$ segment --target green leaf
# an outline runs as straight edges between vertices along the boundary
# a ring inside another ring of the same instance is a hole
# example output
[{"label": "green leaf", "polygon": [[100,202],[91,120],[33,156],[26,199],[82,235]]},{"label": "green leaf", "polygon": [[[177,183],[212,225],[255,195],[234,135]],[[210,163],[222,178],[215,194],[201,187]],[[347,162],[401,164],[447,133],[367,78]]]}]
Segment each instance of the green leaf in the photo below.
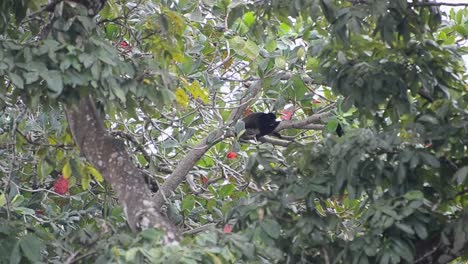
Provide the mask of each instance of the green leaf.
[{"label": "green leaf", "polygon": [[134,262],[136,259],[137,254],[140,250],[140,248],[138,247],[134,247],[132,248],[131,248],[125,252],[125,260],[128,262]]},{"label": "green leaf", "polygon": [[186,109],[189,103],[189,98],[188,96],[183,89],[179,88],[175,91],[176,101],[180,104]]},{"label": "green leaf", "polygon": [[116,59],[111,53],[103,49],[99,49],[97,53],[97,58],[103,62],[112,66],[117,66],[115,59]]},{"label": "green leaf", "polygon": [[458,170],[457,171],[454,175],[454,179],[456,180],[459,185],[462,185],[465,181],[468,175],[468,166],[464,166]]},{"label": "green leaf", "polygon": [[195,197],[192,195],[186,195],[182,201],[182,210],[187,211],[189,211],[193,209],[195,204]]},{"label": "green leaf", "polygon": [[96,57],[91,54],[85,53],[81,54],[80,54],[78,58],[81,63],[82,63],[85,68],[88,68],[92,66],[96,60]]},{"label": "green leaf", "polygon": [[266,218],[268,219],[264,219],[261,223],[261,226],[264,232],[265,232],[271,237],[274,239],[275,239],[279,238],[281,231],[281,227],[275,220]]},{"label": "green leaf", "polygon": [[155,229],[150,228],[152,229],[146,229],[140,232],[140,235],[145,239],[152,241],[160,237],[161,232],[157,232],[159,231]]},{"label": "green leaf", "polygon": [[112,90],[116,97],[120,99],[119,100],[123,103],[127,102],[126,101],[126,94],[124,90],[118,85],[113,87],[112,86]]},{"label": "green leaf", "polygon": [[255,13],[251,11],[252,12],[248,12],[244,14],[244,23],[248,26],[250,27],[254,23],[256,18]]},{"label": "green leaf", "polygon": [[62,76],[60,71],[54,70],[49,71],[44,73],[41,73],[42,78],[46,80],[49,90],[53,92],[52,98],[53,97],[57,97],[62,93],[63,89],[63,81]]},{"label": "green leaf", "polygon": [[249,258],[253,258],[255,254],[255,246],[249,242],[237,240],[238,239],[233,239],[232,241],[234,245],[240,249],[245,256]]},{"label": "green leaf", "polygon": [[381,207],[381,211],[387,215],[393,218],[394,219],[399,219],[399,217],[397,213],[393,210],[387,207],[383,207],[382,209]]},{"label": "green leaf", "polygon": [[427,238],[428,235],[426,227],[422,224],[418,222],[413,225],[414,231],[415,231],[419,238],[423,240]]},{"label": "green leaf", "polygon": [[0,194],[0,207],[2,207],[6,205],[6,201],[5,196],[2,192],[2,194]]},{"label": "green leaf", "polygon": [[8,75],[12,83],[18,88],[23,89],[24,87],[24,82],[22,78],[18,74],[11,72]]},{"label": "green leaf", "polygon": [[20,241],[20,244],[22,252],[26,257],[29,261],[33,262],[33,263],[41,261],[41,252],[44,248],[44,244],[35,236],[31,235],[27,235],[23,237],[22,237]]},{"label": "green leaf", "polygon": [[214,254],[210,252],[207,252],[206,254],[211,257],[212,262],[210,263],[219,264],[223,264],[223,261],[218,257]]},{"label": "green leaf", "polygon": [[441,167],[440,166],[440,163],[438,159],[433,155],[428,153],[423,152],[422,151],[421,156],[424,162],[432,167],[437,168]]},{"label": "green leaf", "polygon": [[246,55],[249,59],[253,60],[257,58],[259,54],[259,48],[256,43],[250,40],[247,40],[244,51]]},{"label": "green leaf", "polygon": [[279,69],[286,69],[286,59],[284,57],[280,56],[281,57],[276,57],[275,60],[275,67]]},{"label": "green leaf", "polygon": [[89,185],[91,181],[91,176],[90,178],[89,174],[86,173],[81,175],[81,180],[82,188],[83,190],[87,190],[89,189]]},{"label": "green leaf", "polygon": [[333,119],[329,121],[326,125],[326,130],[331,133],[334,133],[335,132],[337,128],[339,123],[337,119]]},{"label": "green leaf", "polygon": [[[413,255],[411,247],[405,242],[402,239],[396,238],[392,240],[393,244],[394,248],[395,246],[394,254],[395,252],[394,259],[394,263],[399,262],[400,262],[399,256],[403,258],[409,263],[413,262]],[[396,261],[395,259],[396,257]]]},{"label": "green leaf", "polygon": [[22,207],[19,206],[14,208],[15,212],[16,212],[22,215],[34,215],[35,213],[35,211],[34,210],[29,208],[23,207]]},{"label": "green leaf", "polygon": [[239,36],[236,36],[229,40],[230,45],[234,51],[240,54],[244,53],[243,52],[244,46],[245,48],[245,43],[244,39]]},{"label": "green leaf", "polygon": [[427,114],[422,116],[418,119],[418,121],[423,122],[429,123],[434,125],[438,125],[439,123],[439,122],[436,117]]},{"label": "green leaf", "polygon": [[35,71],[31,72],[28,72],[23,75],[25,79],[25,83],[28,84],[30,84],[38,80],[39,80],[39,73]]},{"label": "green leaf", "polygon": [[69,161],[67,161],[63,167],[62,170],[62,174],[65,179],[69,179],[71,177],[72,169],[71,171],[71,166]]},{"label": "green leaf", "polygon": [[404,196],[405,199],[410,200],[420,200],[424,199],[424,195],[421,191],[417,190],[412,191],[408,192],[407,192]]},{"label": "green leaf", "polygon": [[70,67],[72,63],[72,61],[70,57],[66,57],[65,59],[61,61],[60,65],[60,69],[63,73],[64,72],[69,68],[70,68]]},{"label": "green leaf", "polygon": [[13,248],[12,253],[11,251],[10,259],[9,263],[11,264],[15,264],[20,263],[21,259],[20,248],[20,241],[18,241]]},{"label": "green leaf", "polygon": [[401,230],[410,235],[413,235],[415,233],[411,226],[408,225],[400,222],[396,222],[395,225]]},{"label": "green leaf", "polygon": [[308,88],[305,84],[302,77],[298,75],[295,75],[295,76],[291,78],[292,87],[293,93],[294,93],[292,97],[297,99],[298,100],[302,100],[306,94],[308,90]]},{"label": "green leaf", "polygon": [[223,185],[220,189],[218,193],[219,193],[219,198],[224,198],[232,194],[235,189],[235,187],[234,185],[230,183],[230,184]]},{"label": "green leaf", "polygon": [[103,182],[104,180],[102,175],[97,169],[96,170],[93,166],[90,165],[86,166],[86,168],[88,171],[93,177],[97,182]]}]

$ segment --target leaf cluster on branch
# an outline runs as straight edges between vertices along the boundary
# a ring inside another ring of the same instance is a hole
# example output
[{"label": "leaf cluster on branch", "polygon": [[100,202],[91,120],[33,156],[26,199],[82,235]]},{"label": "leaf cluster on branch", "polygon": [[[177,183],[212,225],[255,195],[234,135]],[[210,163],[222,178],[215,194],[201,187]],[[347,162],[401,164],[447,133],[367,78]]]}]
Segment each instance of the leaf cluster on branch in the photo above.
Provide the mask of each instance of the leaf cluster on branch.
[{"label": "leaf cluster on branch", "polygon": [[[468,10],[440,13],[440,3],[421,1],[332,1],[328,0],[231,2],[189,1],[24,1],[6,0],[0,3],[0,141],[0,224],[0,259],[14,263],[46,261],[74,262],[229,263],[274,262],[297,263],[443,263],[466,260],[468,252],[467,208],[468,158],[467,73],[460,55],[466,52]],[[246,142],[242,140],[244,115],[253,112],[276,112],[283,118],[274,132],[281,132],[281,138],[265,137]],[[339,125],[346,129],[343,138],[332,135]]]}]

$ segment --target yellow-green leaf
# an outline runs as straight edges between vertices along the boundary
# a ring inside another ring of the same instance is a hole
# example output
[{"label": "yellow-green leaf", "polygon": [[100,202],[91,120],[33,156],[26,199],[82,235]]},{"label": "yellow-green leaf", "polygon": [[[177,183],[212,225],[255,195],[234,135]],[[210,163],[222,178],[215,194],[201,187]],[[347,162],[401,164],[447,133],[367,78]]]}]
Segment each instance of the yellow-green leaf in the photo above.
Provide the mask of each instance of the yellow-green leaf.
[{"label": "yellow-green leaf", "polygon": [[195,99],[201,99],[204,103],[208,103],[208,93],[204,87],[201,87],[200,83],[198,81],[194,81],[193,83],[188,86],[187,85],[188,92],[190,92]]},{"label": "yellow-green leaf", "polygon": [[180,104],[185,108],[188,106],[189,99],[186,93],[180,88],[179,88],[175,91],[176,101]]},{"label": "yellow-green leaf", "polygon": [[4,194],[0,194],[0,206],[2,207],[6,205],[6,200]]},{"label": "yellow-green leaf", "polygon": [[102,174],[97,170],[93,167],[91,166],[87,166],[87,169],[91,175],[92,175],[95,180],[99,182],[103,182],[104,180]]},{"label": "yellow-green leaf", "polygon": [[71,175],[71,167],[69,162],[68,160],[64,166],[63,166],[62,170],[62,174],[65,179],[69,179]]},{"label": "yellow-green leaf", "polygon": [[64,143],[67,144],[73,144],[74,142],[74,141],[70,133],[67,133],[63,138]]},{"label": "yellow-green leaf", "polygon": [[82,186],[83,190],[87,190],[89,189],[89,185],[91,181],[91,176],[90,178],[89,174],[84,173],[86,174],[82,174],[81,181]]},{"label": "yellow-green leaf", "polygon": [[47,138],[49,139],[48,140],[49,144],[56,145],[54,144],[58,144],[58,142],[56,138],[51,136]]},{"label": "yellow-green leaf", "polygon": [[206,253],[211,257],[211,258],[213,262],[213,263],[217,264],[221,264],[223,263],[221,259],[214,254],[209,252]]}]

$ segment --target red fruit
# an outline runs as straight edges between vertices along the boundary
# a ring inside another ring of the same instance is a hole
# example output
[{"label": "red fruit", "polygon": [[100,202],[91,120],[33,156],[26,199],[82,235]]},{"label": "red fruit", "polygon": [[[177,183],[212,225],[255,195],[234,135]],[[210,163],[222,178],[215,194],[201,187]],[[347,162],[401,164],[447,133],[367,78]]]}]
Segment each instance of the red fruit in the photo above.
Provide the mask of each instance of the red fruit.
[{"label": "red fruit", "polygon": [[233,226],[230,224],[226,224],[223,229],[223,232],[226,233],[231,233],[233,229]]},{"label": "red fruit", "polygon": [[237,157],[237,153],[235,152],[229,151],[227,154],[227,159],[235,159]]},{"label": "red fruit", "polygon": [[124,48],[129,46],[129,43],[125,41],[120,41],[118,45],[119,45],[119,46]]},{"label": "red fruit", "polygon": [[62,176],[60,176],[55,182],[53,187],[55,192],[61,195],[63,195],[67,192],[68,192],[69,183],[68,179],[66,179]]}]

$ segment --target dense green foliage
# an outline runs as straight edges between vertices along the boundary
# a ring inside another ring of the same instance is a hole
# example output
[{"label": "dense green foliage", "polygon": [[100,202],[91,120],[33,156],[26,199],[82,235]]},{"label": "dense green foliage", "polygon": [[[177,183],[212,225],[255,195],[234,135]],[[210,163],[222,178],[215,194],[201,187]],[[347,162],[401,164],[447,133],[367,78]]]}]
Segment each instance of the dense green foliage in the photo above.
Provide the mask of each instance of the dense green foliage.
[{"label": "dense green foliage", "polygon": [[[409,4],[404,0],[343,1],[335,0],[281,1],[153,1],[110,0],[96,18],[90,18],[82,5],[61,3],[55,7],[54,16],[40,10],[47,1],[5,0],[0,3],[0,138],[0,262],[71,262],[234,263],[422,263],[468,260],[468,86],[466,70],[461,55],[467,54],[468,8],[444,14],[435,6]],[[332,109],[334,116],[326,120],[324,131],[297,129],[281,131],[282,135],[295,136],[296,143],[283,148],[271,144],[241,143],[234,137],[228,138],[211,148],[169,200],[165,212],[186,233],[180,245],[163,245],[160,230],[146,230],[138,234],[131,233],[112,191],[74,145],[63,114],[63,104],[90,94],[104,107],[107,125],[112,135],[124,139],[135,163],[161,184],[195,144],[221,126],[227,131],[234,131],[236,124],[223,123],[255,81],[261,81],[263,88],[256,101],[248,102],[253,111],[281,111],[287,104],[294,104],[294,120]],[[69,178],[69,191],[64,195],[56,194],[53,185],[60,174]],[[347,133],[341,138],[331,135],[340,121]],[[51,21],[53,30],[43,38],[39,37]],[[234,160],[225,156],[230,150],[239,154]]]}]

